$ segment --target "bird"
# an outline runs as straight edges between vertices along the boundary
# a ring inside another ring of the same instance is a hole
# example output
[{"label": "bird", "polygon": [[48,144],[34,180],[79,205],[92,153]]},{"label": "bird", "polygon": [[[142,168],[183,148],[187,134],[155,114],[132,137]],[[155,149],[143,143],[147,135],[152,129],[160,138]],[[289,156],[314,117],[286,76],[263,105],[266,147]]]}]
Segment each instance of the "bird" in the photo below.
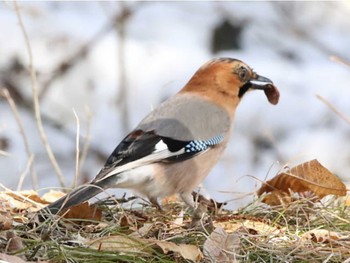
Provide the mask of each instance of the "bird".
[{"label": "bird", "polygon": [[232,129],[236,109],[245,94],[251,90],[263,90],[269,102],[274,105],[278,103],[280,94],[278,90],[271,80],[256,73],[246,63],[237,59],[224,57],[213,59],[201,66],[180,91],[165,101],[143,118],[139,124],[118,144],[94,179],[88,183],[80,186],[61,198],[40,210],[41,214],[55,214],[82,203],[109,188],[125,188],[133,190],[145,197],[155,206],[161,208],[157,199],[177,194],[189,207],[195,208],[192,192],[205,179],[224,151],[228,143]]}]

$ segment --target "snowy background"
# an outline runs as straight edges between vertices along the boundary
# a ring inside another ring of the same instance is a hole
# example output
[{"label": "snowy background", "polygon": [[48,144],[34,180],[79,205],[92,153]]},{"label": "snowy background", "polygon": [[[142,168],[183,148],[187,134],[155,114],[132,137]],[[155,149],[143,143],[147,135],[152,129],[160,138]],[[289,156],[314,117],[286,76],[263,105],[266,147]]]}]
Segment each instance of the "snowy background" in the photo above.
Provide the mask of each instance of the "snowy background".
[{"label": "snowy background", "polygon": [[[314,96],[319,94],[328,100],[345,115],[350,116],[350,67],[330,59],[330,56],[338,56],[350,62],[350,2],[339,2],[107,2],[20,2],[22,17],[31,43],[41,96],[41,109],[47,134],[51,145],[66,179],[67,186],[71,185],[74,176],[76,120],[73,110],[77,113],[80,123],[81,149],[88,140],[90,147],[87,157],[80,167],[80,183],[92,178],[121,139],[154,107],[179,90],[202,64],[215,57],[227,56],[243,60],[260,74],[273,80],[282,95],[278,106],[270,105],[262,92],[252,92],[245,97],[238,110],[231,142],[224,156],[204,183],[210,194],[219,201],[231,200],[228,207],[236,208],[245,204],[253,197],[252,193],[260,186],[259,180],[273,177],[284,164],[293,165],[316,158],[345,181],[349,180],[350,162],[350,126]],[[6,2],[0,4],[0,86],[8,88],[18,107],[30,145],[30,149],[35,157],[34,166],[38,179],[38,189],[42,192],[60,185],[38,135],[31,107],[31,84],[28,68],[28,54],[12,3]],[[0,179],[2,184],[16,190],[21,175],[26,175],[22,189],[33,189],[22,136],[8,103],[0,97]],[[125,191],[116,191],[120,195]]]}]

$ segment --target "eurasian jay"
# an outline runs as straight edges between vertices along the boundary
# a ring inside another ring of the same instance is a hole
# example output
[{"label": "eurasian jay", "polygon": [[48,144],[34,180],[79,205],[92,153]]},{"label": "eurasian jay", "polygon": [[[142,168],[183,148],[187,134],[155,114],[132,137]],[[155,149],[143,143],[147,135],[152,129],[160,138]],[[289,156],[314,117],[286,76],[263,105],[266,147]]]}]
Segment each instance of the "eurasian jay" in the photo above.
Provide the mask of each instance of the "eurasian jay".
[{"label": "eurasian jay", "polygon": [[145,117],[134,130],[125,137],[108,158],[104,166],[90,183],[81,186],[55,202],[44,208],[42,212],[55,214],[62,210],[86,201],[101,192],[108,188],[126,188],[131,189],[148,198],[152,204],[159,207],[157,199],[163,197],[178,194],[187,205],[194,207],[192,192],[204,179],[209,173],[223,152],[228,142],[232,129],[235,111],[243,96],[250,90],[259,89],[264,91],[270,103],[277,104],[279,99],[279,92],[270,80],[255,73],[250,67],[240,60],[229,58],[219,58],[210,61],[202,66],[179,92],[164,102]]}]

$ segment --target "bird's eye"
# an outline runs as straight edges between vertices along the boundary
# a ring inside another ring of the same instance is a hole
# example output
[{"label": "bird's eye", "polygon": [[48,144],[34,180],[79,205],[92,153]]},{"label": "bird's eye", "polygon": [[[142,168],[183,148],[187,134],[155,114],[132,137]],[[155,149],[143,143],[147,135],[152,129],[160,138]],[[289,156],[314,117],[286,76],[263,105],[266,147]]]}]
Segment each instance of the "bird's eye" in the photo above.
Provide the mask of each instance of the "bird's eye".
[{"label": "bird's eye", "polygon": [[244,82],[248,80],[249,76],[249,72],[246,68],[242,66],[243,67],[239,67],[237,71],[237,73],[241,81]]}]

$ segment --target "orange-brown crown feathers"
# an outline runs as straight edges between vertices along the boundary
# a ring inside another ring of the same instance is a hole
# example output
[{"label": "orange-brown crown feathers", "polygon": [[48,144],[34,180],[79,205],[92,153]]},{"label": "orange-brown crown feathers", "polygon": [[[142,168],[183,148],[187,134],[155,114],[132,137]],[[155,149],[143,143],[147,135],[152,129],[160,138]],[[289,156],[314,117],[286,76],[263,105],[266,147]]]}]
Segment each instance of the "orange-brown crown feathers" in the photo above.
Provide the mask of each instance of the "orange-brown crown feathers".
[{"label": "orange-brown crown feathers", "polygon": [[225,108],[230,112],[234,111],[240,100],[247,91],[251,89],[263,89],[269,101],[273,104],[278,104],[279,92],[270,80],[257,74],[246,64],[240,60],[229,58],[220,58],[209,61],[200,68],[180,92],[181,93],[190,92],[208,99],[220,105]]}]

